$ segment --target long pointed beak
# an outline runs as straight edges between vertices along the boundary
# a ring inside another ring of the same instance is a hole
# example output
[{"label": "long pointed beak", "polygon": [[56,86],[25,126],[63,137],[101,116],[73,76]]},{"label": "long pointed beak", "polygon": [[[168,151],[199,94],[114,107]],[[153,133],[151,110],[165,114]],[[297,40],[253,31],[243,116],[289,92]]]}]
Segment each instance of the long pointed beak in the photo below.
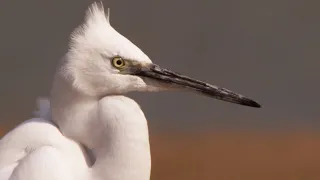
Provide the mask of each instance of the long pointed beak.
[{"label": "long pointed beak", "polygon": [[155,64],[140,64],[139,68],[136,66],[131,74],[139,75],[138,76],[150,78],[158,81],[172,85],[178,85],[179,88],[184,88],[192,90],[211,97],[220,100],[233,103],[252,107],[259,108],[262,106],[254,101],[237,93],[231,91],[227,89],[218,87],[214,85],[191,78],[171,71],[166,69],[164,69]]}]

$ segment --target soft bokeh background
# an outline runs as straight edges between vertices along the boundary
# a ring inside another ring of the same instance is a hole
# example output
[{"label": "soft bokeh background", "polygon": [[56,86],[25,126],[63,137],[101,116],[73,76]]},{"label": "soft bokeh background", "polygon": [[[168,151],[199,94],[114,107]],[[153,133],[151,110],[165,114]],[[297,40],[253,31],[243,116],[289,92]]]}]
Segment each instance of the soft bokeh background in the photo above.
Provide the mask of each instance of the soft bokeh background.
[{"label": "soft bokeh background", "polygon": [[[105,7],[111,7],[111,23],[118,31],[136,44],[156,63],[162,66],[230,89],[250,97],[262,104],[262,110],[239,106],[188,93],[165,92],[159,93],[133,93],[129,95],[139,102],[149,120],[153,160],[152,179],[260,179],[320,179],[320,118],[319,106],[320,96],[320,33],[320,1],[304,0],[244,0],[240,1],[210,0],[104,0]],[[30,117],[35,105],[36,96],[48,96],[56,64],[67,50],[69,34],[83,21],[85,9],[93,2],[89,0],[1,0],[0,5],[0,96],[0,128],[3,134],[11,129],[17,124]]]}]

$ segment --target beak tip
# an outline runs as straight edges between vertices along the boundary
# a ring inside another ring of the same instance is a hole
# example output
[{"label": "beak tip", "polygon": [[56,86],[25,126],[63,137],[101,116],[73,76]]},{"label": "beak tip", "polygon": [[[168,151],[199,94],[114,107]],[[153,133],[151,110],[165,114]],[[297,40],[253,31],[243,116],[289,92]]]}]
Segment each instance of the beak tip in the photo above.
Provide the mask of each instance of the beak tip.
[{"label": "beak tip", "polygon": [[242,104],[244,105],[256,108],[261,108],[261,105],[258,103],[252,100],[249,99]]}]

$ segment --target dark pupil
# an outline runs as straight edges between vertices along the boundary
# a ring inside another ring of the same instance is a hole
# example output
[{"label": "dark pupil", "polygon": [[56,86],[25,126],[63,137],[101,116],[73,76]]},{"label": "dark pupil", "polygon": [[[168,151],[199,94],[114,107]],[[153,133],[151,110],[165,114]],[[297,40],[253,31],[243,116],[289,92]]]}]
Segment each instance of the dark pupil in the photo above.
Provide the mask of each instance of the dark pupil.
[{"label": "dark pupil", "polygon": [[121,60],[117,60],[116,63],[118,65],[122,65],[122,61]]}]

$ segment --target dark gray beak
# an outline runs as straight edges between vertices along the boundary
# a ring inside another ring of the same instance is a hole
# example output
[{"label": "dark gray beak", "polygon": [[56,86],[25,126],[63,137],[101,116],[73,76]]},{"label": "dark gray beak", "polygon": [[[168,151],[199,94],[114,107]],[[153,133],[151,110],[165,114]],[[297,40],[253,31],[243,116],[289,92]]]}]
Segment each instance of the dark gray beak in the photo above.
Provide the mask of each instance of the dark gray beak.
[{"label": "dark gray beak", "polygon": [[175,85],[179,87],[189,89],[211,97],[217,99],[237,104],[258,108],[262,107],[258,103],[250,99],[239,94],[226,89],[222,88],[197,80],[191,78],[171,71],[166,69],[161,68],[155,64],[142,64],[131,67],[131,73],[138,76],[150,78],[161,82],[170,84]]}]

